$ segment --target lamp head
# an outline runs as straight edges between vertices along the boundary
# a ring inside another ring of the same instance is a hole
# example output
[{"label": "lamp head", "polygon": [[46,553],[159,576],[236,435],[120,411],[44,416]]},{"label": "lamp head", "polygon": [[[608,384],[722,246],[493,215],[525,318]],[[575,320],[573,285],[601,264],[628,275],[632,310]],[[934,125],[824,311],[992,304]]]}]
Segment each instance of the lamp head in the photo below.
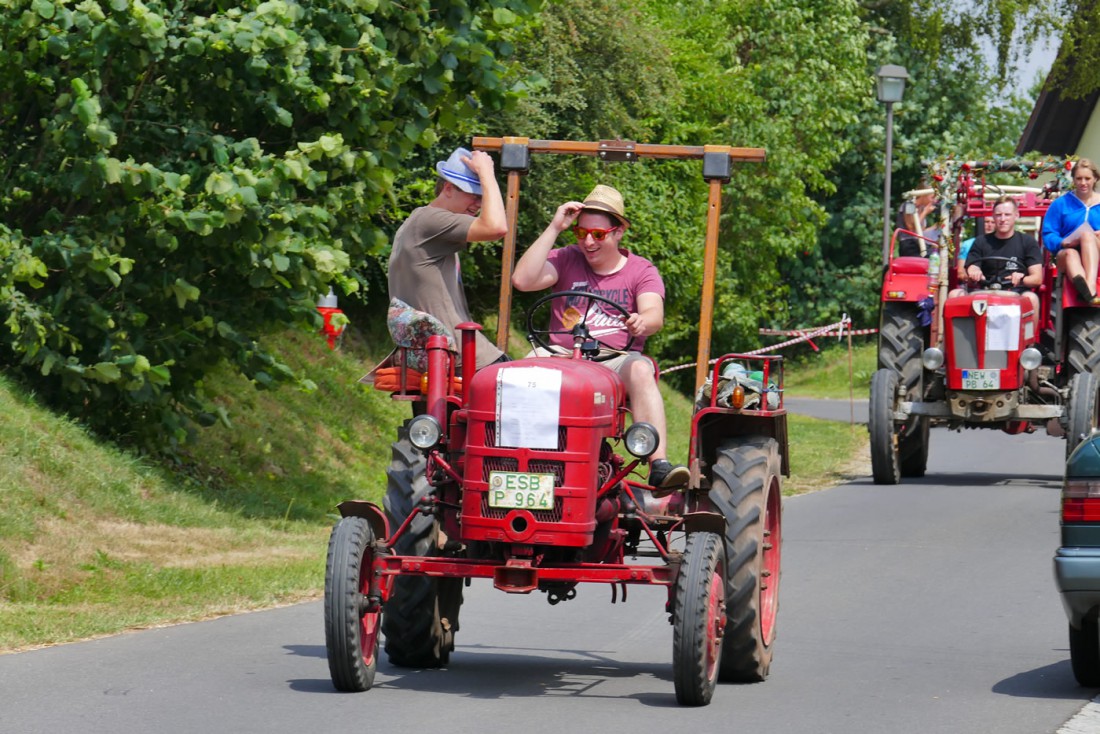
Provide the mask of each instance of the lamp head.
[{"label": "lamp head", "polygon": [[907,70],[899,65],[888,64],[880,67],[876,73],[877,91],[878,101],[885,103],[896,103],[902,101],[906,81],[909,77]]}]

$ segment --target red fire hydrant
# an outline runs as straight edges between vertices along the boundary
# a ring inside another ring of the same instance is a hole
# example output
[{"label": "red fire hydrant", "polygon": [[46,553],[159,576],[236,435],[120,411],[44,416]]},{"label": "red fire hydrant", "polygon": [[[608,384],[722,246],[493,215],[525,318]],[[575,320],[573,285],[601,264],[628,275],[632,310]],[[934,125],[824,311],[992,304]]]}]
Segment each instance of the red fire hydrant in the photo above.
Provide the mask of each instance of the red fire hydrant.
[{"label": "red fire hydrant", "polygon": [[337,298],[331,286],[330,286],[328,294],[318,300],[317,309],[323,318],[323,326],[321,333],[325,336],[330,349],[334,349],[337,340],[343,332],[346,319],[337,319],[334,324],[334,317],[338,315],[342,317],[344,313],[337,306]]}]

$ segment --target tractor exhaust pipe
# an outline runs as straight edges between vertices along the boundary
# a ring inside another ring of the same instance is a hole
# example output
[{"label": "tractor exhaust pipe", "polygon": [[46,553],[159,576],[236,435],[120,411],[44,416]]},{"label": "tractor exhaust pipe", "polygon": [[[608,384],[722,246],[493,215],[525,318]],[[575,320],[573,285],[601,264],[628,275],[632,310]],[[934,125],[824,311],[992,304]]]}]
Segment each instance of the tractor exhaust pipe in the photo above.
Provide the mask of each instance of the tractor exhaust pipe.
[{"label": "tractor exhaust pipe", "polygon": [[1059,391],[1054,387],[1048,384],[1039,384],[1038,370],[1031,370],[1028,374],[1028,388],[1035,394],[1045,398],[1056,399],[1061,397]]}]

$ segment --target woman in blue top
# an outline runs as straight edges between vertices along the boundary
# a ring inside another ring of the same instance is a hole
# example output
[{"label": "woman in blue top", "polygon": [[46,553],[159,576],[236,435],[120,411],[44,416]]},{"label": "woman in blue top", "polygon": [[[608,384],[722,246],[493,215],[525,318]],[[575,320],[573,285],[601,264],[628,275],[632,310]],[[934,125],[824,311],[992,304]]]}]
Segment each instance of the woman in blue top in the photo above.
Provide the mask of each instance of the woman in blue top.
[{"label": "woman in blue top", "polygon": [[1082,298],[1094,304],[1100,303],[1096,293],[1097,274],[1100,255],[1100,197],[1095,189],[1100,172],[1090,160],[1082,158],[1073,166],[1072,173],[1074,189],[1052,202],[1044,218],[1042,233],[1042,240],[1047,249],[1057,254],[1057,264],[1059,271],[1072,281]]}]

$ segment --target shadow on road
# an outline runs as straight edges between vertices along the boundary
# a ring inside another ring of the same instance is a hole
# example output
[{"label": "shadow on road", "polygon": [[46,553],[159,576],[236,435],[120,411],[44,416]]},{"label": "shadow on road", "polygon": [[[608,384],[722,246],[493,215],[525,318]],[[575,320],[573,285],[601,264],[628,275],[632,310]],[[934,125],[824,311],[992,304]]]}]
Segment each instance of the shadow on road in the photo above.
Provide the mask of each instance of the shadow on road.
[{"label": "shadow on road", "polygon": [[875,486],[882,491],[902,489],[908,486],[944,486],[963,489],[970,488],[983,488],[999,486],[1030,486],[1040,489],[1048,489],[1060,492],[1062,487],[1062,477],[1051,475],[1035,475],[995,474],[987,472],[977,472],[963,473],[954,472],[950,473],[930,473],[921,478],[903,478],[899,485],[875,485],[871,477],[867,476],[850,480],[846,483],[855,486]]},{"label": "shadow on road", "polygon": [[1015,697],[1090,701],[1097,695],[1097,689],[1079,687],[1074,677],[1068,657],[1063,661],[1016,674],[997,683],[992,689],[994,693]]},{"label": "shadow on road", "polygon": [[305,693],[336,694],[343,695],[342,692],[336,690],[330,679],[297,679],[288,681],[289,688],[293,691]]},{"label": "shadow on road", "polygon": [[305,657],[310,657],[323,659],[327,659],[327,651],[324,646],[316,645],[285,645],[284,648],[290,654]]},{"label": "shadow on road", "polygon": [[[486,646],[460,646],[452,655],[450,666],[442,669],[404,669],[389,665],[382,653],[373,689],[387,689],[487,699],[563,696],[627,700],[634,699],[643,705],[664,708],[678,708],[673,687],[671,660],[668,664],[638,663],[614,661],[589,651],[546,651],[583,656],[588,659],[564,659],[497,650]],[[337,693],[328,679],[298,679],[287,681],[291,690],[306,693]],[[630,687],[636,689],[653,688],[653,681],[658,681],[657,687],[667,689],[667,693],[650,691],[620,694],[622,687],[616,684],[612,690],[607,684],[617,679],[638,679],[639,685]],[[299,649],[312,651],[313,646],[293,646]],[[517,648],[500,648],[512,652]]]}]

